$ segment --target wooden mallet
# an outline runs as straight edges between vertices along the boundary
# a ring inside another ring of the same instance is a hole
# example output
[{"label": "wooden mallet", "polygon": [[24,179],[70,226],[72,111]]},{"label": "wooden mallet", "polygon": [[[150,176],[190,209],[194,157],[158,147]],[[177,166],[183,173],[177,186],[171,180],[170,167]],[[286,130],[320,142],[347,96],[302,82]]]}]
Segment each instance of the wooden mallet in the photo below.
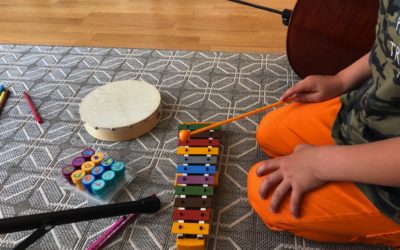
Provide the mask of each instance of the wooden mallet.
[{"label": "wooden mallet", "polygon": [[248,112],[219,122],[214,123],[211,125],[204,127],[200,129],[191,131],[187,130],[181,130],[179,133],[179,139],[182,141],[186,141],[193,135],[198,134],[203,132],[214,128],[237,120],[241,119],[254,114],[270,109],[283,104],[289,102],[289,100],[287,101],[279,101],[269,105]]}]

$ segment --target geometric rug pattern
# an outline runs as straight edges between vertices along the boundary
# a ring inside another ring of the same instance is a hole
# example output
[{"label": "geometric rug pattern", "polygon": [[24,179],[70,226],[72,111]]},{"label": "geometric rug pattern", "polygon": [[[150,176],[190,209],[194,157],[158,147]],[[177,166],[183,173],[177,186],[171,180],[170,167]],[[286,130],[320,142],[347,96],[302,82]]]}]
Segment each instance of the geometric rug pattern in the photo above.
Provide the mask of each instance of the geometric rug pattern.
[{"label": "geometric rug pattern", "polygon": [[[175,236],[170,233],[172,221],[177,134],[177,123],[187,121],[219,121],[277,101],[284,90],[296,83],[299,79],[290,67],[285,55],[231,53],[102,48],[8,45],[0,45],[0,80],[11,92],[5,108],[0,115],[0,218],[96,205],[93,201],[77,192],[64,187],[59,182],[60,170],[85,148],[90,147],[127,163],[127,170],[137,174],[136,178],[122,189],[116,198],[117,202],[135,200],[155,193],[162,199],[162,209],[153,215],[143,215],[116,237],[106,249],[175,249]],[[380,246],[320,243],[300,238],[284,232],[274,232],[268,229],[252,210],[247,201],[246,192],[247,171],[255,162],[266,158],[256,145],[255,130],[263,114],[259,114],[223,126],[222,142],[224,146],[222,157],[222,170],[214,208],[213,228],[209,243],[209,249],[360,249],[389,249]],[[82,98],[96,88],[110,82],[131,79],[142,79],[152,84],[161,92],[163,105],[163,116],[157,127],[148,134],[131,141],[114,143],[94,139],[85,130],[79,116],[78,109]],[[57,226],[29,249],[85,249],[117,219],[110,218]],[[10,249],[33,231],[0,235],[0,249]],[[44,121],[41,125],[37,124],[22,94],[28,91]]]}]

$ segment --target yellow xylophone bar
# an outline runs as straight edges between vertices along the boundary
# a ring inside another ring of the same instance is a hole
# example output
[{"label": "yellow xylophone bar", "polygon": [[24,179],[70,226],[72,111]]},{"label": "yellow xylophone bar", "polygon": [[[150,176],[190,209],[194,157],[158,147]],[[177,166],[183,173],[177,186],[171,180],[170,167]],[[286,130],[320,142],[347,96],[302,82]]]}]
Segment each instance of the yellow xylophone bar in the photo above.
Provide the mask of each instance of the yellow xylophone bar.
[{"label": "yellow xylophone bar", "polygon": [[198,238],[193,238],[195,239],[189,238],[177,238],[176,242],[177,250],[204,250],[205,248],[205,240],[203,237],[202,239]]},{"label": "yellow xylophone bar", "polygon": [[172,233],[177,234],[183,234],[202,235],[209,235],[209,224],[197,223],[182,223],[174,222],[172,226]]},{"label": "yellow xylophone bar", "polygon": [[219,153],[219,148],[217,147],[193,147],[179,146],[177,149],[177,154],[180,155],[218,155]]}]

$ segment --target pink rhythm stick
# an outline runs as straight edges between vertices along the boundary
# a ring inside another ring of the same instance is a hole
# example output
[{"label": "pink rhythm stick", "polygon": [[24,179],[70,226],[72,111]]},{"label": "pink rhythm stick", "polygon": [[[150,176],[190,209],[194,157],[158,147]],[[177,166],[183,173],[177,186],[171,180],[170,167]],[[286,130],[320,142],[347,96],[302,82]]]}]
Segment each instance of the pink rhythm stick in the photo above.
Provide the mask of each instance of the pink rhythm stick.
[{"label": "pink rhythm stick", "polygon": [[[122,216],[101,235],[93,244],[86,249],[89,250],[98,250],[104,247],[108,242],[110,240],[120,231],[128,224],[136,220],[136,218],[141,214],[139,213],[133,213],[135,214],[126,215]],[[155,197],[156,195],[154,194],[150,197]]]},{"label": "pink rhythm stick", "polygon": [[42,120],[36,108],[29,95],[25,92],[23,92],[24,97],[28,103],[28,105],[29,105],[32,112],[36,120],[39,124],[42,123]]},{"label": "pink rhythm stick", "polygon": [[137,218],[139,214],[137,212],[136,214],[132,214],[128,216],[122,216],[111,226],[86,250],[98,250],[104,247],[107,243],[110,240],[129,223],[133,221]]}]

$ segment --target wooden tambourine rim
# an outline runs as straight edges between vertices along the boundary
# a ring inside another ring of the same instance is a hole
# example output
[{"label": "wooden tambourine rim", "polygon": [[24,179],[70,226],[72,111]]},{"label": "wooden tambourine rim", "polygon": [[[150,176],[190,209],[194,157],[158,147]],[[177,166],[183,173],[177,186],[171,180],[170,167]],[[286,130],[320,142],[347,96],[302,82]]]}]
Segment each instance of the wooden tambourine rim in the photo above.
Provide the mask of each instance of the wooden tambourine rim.
[{"label": "wooden tambourine rim", "polygon": [[146,119],[142,121],[135,124],[130,125],[130,126],[113,129],[109,129],[99,128],[92,127],[83,121],[85,129],[87,130],[89,134],[98,139],[106,141],[124,141],[133,139],[141,136],[147,133],[153,129],[157,125],[161,118],[162,114],[162,103],[160,102],[158,109],[151,115]]},{"label": "wooden tambourine rim", "polygon": [[[153,129],[157,125],[161,118],[162,114],[162,107],[161,96],[158,90],[153,86],[149,84],[151,86],[155,89],[158,95],[156,99],[159,101],[158,106],[151,114],[142,120],[125,126],[118,126],[111,128],[101,127],[92,125],[88,122],[84,120],[82,114],[81,105],[79,108],[79,112],[81,116],[84,126],[88,133],[97,139],[108,141],[121,141],[130,140],[136,138],[145,134]],[[89,96],[90,94],[86,95]]]}]

